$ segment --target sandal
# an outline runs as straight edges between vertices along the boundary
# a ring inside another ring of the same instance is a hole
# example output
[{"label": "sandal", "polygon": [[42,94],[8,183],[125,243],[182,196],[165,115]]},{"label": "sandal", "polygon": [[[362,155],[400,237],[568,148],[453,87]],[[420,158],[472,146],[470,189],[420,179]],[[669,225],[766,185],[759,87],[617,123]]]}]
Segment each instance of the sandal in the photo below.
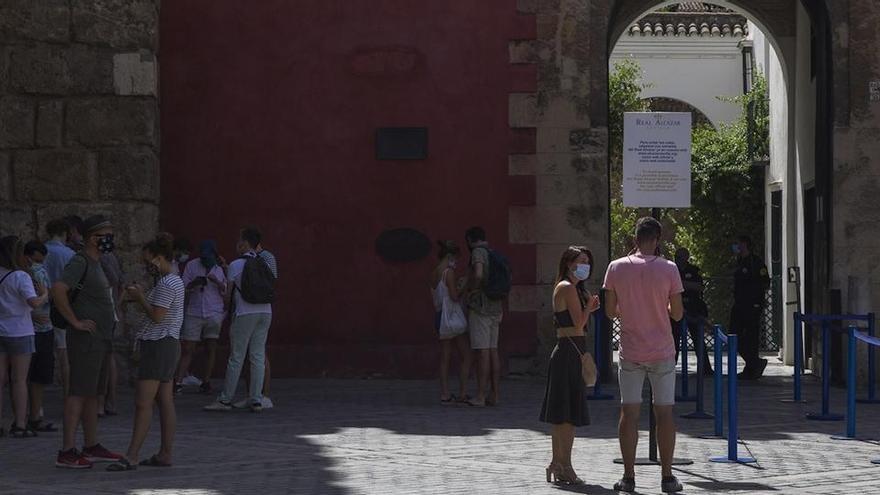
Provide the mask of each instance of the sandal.
[{"label": "sandal", "polygon": [[28,427],[22,428],[14,424],[10,427],[9,434],[10,436],[16,438],[27,438],[36,437],[37,433]]},{"label": "sandal", "polygon": [[118,416],[119,414],[117,411],[109,409],[105,409],[105,413],[104,411],[105,416],[110,417],[114,416]]},{"label": "sandal", "polygon": [[152,455],[149,459],[145,459],[138,464],[142,466],[159,467],[171,467],[173,464],[166,462],[159,459],[158,455]]},{"label": "sandal", "polygon": [[54,426],[54,424],[50,422],[47,422],[42,418],[38,419],[29,421],[28,428],[29,429],[35,432],[57,432],[58,428]]},{"label": "sandal", "polygon": [[466,403],[468,406],[477,407],[484,407],[487,405],[485,400],[481,402],[469,399]]},{"label": "sandal", "polygon": [[441,405],[449,405],[457,402],[458,401],[455,395],[450,394],[446,399],[445,399],[441,397],[440,401]]},{"label": "sandal", "polygon": [[460,405],[468,405],[468,403],[471,399],[472,398],[468,395],[466,394],[456,399],[456,403]]},{"label": "sandal", "polygon": [[136,470],[137,466],[130,463],[128,459],[123,458],[107,466],[106,470],[113,472],[127,471]]}]

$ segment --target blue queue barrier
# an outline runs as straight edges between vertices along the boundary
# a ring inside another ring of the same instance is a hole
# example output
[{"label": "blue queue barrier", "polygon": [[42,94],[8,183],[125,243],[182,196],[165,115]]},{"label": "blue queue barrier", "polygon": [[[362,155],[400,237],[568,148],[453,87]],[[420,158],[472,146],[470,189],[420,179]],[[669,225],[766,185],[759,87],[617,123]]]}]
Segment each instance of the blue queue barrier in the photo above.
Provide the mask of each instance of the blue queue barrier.
[{"label": "blue queue barrier", "polygon": [[[870,345],[867,351],[868,355],[868,366],[867,375],[868,385],[867,398],[856,399],[856,402],[870,404],[875,404],[880,403],[880,399],[876,398],[875,356],[874,351],[874,345]],[[876,337],[875,328],[875,314],[872,312],[867,314],[867,336],[872,337]]]},{"label": "blue queue barrier", "polygon": [[[704,324],[701,319],[697,332],[699,336],[695,345],[695,349],[697,357],[696,396],[696,409],[694,412],[682,415],[680,416],[685,419],[713,419],[714,416],[705,412],[704,407],[704,360],[703,356],[705,352]],[[686,320],[683,325],[687,332]],[[720,432],[715,434],[720,436]],[[716,370],[718,365],[716,361]]]},{"label": "blue queue barrier", "polygon": [[688,351],[688,329],[685,317],[678,323],[679,330],[678,334],[679,338],[679,354],[681,358],[681,391],[675,398],[677,402],[689,402],[696,401],[696,397],[691,395],[689,389]]},{"label": "blue queue barrier", "polygon": [[[722,330],[720,325],[715,326],[715,347],[716,367],[715,372],[716,384],[719,384],[722,371],[721,360],[721,346],[725,341],[728,345],[728,414],[727,455],[711,457],[709,461],[720,463],[756,463],[756,459],[752,457],[739,457],[738,452],[738,423],[737,418],[738,412],[737,389],[737,334],[726,335]],[[716,394],[716,418],[721,416],[721,407],[717,400],[720,394]]]},{"label": "blue queue barrier", "polygon": [[844,435],[831,437],[834,439],[845,440],[851,440],[856,439],[856,405],[857,401],[856,396],[857,381],[856,372],[858,358],[857,355],[857,346],[858,340],[868,344],[869,357],[874,346],[880,346],[880,339],[872,335],[861,332],[854,326],[850,326],[847,331],[848,336],[847,371],[847,389],[846,398],[847,402],[846,421],[846,430]]},{"label": "blue queue barrier", "polygon": [[[847,314],[839,315],[819,315],[795,313],[794,318],[794,367],[793,380],[794,386],[792,402],[802,402],[802,382],[801,378],[803,367],[803,334],[804,322],[819,322],[822,330],[822,357],[830,356],[831,323],[837,321],[868,321],[869,332],[873,332],[874,313],[862,315]],[[840,421],[844,419],[843,415],[830,413],[830,359],[822,358],[822,412],[807,414],[807,419],[822,421]],[[869,350],[869,397],[863,401],[869,403],[877,402],[874,398],[873,383],[874,379],[873,358],[873,351]]]},{"label": "blue queue barrier", "polygon": [[610,363],[610,356],[605,356],[607,347],[603,345],[603,335],[604,325],[603,327],[604,313],[597,312],[593,312],[594,324],[594,349],[597,371],[597,379],[592,394],[587,396],[587,400],[610,400],[615,397],[611,394],[603,393],[601,389],[602,387],[602,370],[604,369],[605,359],[608,358]]}]

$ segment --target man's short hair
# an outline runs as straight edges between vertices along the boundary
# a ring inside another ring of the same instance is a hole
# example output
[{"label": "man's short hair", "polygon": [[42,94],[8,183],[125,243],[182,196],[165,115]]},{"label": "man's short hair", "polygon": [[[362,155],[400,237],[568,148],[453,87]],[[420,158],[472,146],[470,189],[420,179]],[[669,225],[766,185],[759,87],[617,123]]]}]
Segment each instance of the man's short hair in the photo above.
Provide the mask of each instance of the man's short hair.
[{"label": "man's short hair", "polygon": [[640,244],[660,239],[662,234],[662,226],[658,220],[652,217],[642,217],[637,221],[635,231],[636,243]]},{"label": "man's short hair", "polygon": [[245,241],[253,248],[255,248],[261,243],[262,237],[260,230],[255,227],[249,226],[241,229],[241,233],[240,238]]},{"label": "man's short hair", "polygon": [[24,254],[27,256],[31,256],[36,253],[39,253],[45,256],[49,253],[45,245],[41,242],[37,240],[33,240],[26,243],[24,247]]},{"label": "man's short hair", "polygon": [[[84,235],[88,232],[85,232],[85,223],[81,216],[75,215],[71,215],[62,219],[68,224],[68,229],[72,228],[76,230],[80,235]],[[95,218],[94,216],[89,218]]]},{"label": "man's short hair", "polygon": [[183,252],[189,253],[192,249],[191,242],[186,238],[182,237],[178,237],[173,240],[172,246],[174,251]]},{"label": "man's short hair", "polygon": [[63,219],[56,219],[47,223],[46,228],[46,233],[51,237],[62,237],[67,235],[70,227],[68,223]]},{"label": "man's short hair", "polygon": [[465,238],[470,242],[481,242],[486,241],[486,231],[482,227],[476,226],[468,228],[465,234]]}]

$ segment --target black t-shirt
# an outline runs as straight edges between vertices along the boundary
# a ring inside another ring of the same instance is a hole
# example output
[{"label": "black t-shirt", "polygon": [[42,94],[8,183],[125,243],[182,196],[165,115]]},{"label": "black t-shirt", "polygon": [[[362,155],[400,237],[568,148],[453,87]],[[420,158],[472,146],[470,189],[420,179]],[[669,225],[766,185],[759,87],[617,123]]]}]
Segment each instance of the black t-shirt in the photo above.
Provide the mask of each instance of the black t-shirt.
[{"label": "black t-shirt", "polygon": [[703,299],[703,289],[697,290],[687,288],[687,283],[692,282],[699,283],[702,288],[703,284],[703,279],[698,267],[690,263],[686,263],[678,267],[684,289],[682,296],[682,300],[685,311],[689,316],[701,316],[708,317],[708,312],[707,307]]},{"label": "black t-shirt", "polygon": [[734,303],[738,306],[755,306],[762,307],[765,303],[765,295],[770,283],[769,274],[765,264],[761,258],[753,253],[747,256],[738,258],[734,275]]}]

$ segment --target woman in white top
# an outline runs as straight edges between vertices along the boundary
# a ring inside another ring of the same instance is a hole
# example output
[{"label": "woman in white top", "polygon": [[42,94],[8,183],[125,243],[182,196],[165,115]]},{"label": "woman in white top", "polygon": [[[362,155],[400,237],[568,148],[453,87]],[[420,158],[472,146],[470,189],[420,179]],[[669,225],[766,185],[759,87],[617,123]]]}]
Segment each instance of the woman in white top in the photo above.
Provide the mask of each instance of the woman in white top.
[{"label": "woman in white top", "polygon": [[[431,288],[434,300],[435,312],[435,329],[438,333],[441,345],[440,372],[441,394],[441,404],[451,404],[457,402],[466,403],[469,399],[466,393],[466,388],[471,362],[471,353],[470,344],[466,331],[466,326],[460,331],[447,332],[447,328],[442,332],[444,305],[460,304],[461,288],[456,277],[456,265],[461,251],[454,241],[438,241],[439,247],[439,262],[433,271],[431,281]],[[448,380],[449,362],[453,341],[461,358],[461,365],[459,375],[459,397],[450,394]],[[465,314],[461,311],[462,321]]]},{"label": "woman in white top", "polygon": [[185,288],[182,280],[174,270],[172,240],[168,234],[162,234],[143,249],[143,259],[148,271],[157,277],[156,285],[146,294],[136,283],[126,288],[127,297],[143,310],[144,316],[137,334],[140,357],[136,390],[134,427],[130,444],[124,458],[108,466],[108,471],[126,471],[136,469],[140,451],[151,424],[153,404],[158,402],[161,428],[161,445],[158,453],[139,463],[145,466],[170,466],[172,459],[172,447],[176,426],[176,414],[173,401],[174,393],[174,376],[180,354],[179,338],[183,319]]},{"label": "woman in white top", "polygon": [[[40,285],[36,287],[30,275],[24,268],[27,264],[24,256],[23,243],[15,235],[0,239],[0,413],[2,409],[3,388],[7,379],[7,370],[12,369],[11,377],[14,419],[9,432],[14,437],[33,437],[37,434],[29,428],[26,421],[28,396],[27,387],[27,378],[32,354],[35,350],[34,337],[34,329],[31,312],[45,304],[48,299],[48,289]],[[5,436],[5,430],[0,425],[0,436]]]}]

